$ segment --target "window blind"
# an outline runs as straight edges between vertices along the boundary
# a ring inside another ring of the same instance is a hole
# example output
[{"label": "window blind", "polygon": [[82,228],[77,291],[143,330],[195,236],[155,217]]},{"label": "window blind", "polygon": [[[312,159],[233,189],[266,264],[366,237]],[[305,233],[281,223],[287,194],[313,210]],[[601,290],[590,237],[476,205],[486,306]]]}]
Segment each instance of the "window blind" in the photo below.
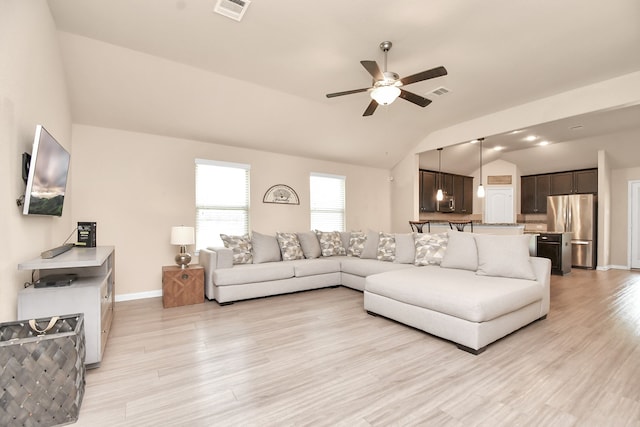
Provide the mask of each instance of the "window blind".
[{"label": "window blind", "polygon": [[220,234],[237,235],[247,234],[249,229],[249,178],[250,166],[245,164],[221,162],[199,159],[195,159],[196,197],[196,251],[208,247],[223,246]]},{"label": "window blind", "polygon": [[310,195],[311,229],[316,229],[322,231],[345,231],[345,176],[310,173]]}]

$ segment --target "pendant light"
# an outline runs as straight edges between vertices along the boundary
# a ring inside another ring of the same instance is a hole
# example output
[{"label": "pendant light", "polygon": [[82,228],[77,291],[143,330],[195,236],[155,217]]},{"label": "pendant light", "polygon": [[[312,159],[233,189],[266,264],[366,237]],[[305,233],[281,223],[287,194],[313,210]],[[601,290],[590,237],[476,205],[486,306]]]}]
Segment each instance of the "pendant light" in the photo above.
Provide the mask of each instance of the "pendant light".
[{"label": "pendant light", "polygon": [[484,198],[485,196],[485,190],[483,185],[482,168],[482,162],[483,164],[482,155],[482,145],[484,138],[479,138],[478,141],[479,141],[480,151],[480,182],[477,191],[477,197],[480,198]]},{"label": "pendant light", "polygon": [[438,183],[438,189],[436,195],[436,200],[438,201],[442,201],[443,199],[442,183],[441,168],[441,156],[443,148],[438,148],[439,158],[439,162]]}]

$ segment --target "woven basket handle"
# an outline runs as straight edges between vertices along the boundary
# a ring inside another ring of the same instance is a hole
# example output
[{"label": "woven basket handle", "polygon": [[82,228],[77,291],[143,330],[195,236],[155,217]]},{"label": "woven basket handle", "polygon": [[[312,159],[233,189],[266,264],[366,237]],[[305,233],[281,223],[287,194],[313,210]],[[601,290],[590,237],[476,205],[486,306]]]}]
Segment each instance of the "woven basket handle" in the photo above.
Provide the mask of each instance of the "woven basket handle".
[{"label": "woven basket handle", "polygon": [[50,319],[50,320],[47,326],[43,330],[39,329],[36,323],[35,319],[33,319],[29,320],[29,324],[32,329],[37,332],[41,334],[43,334],[51,329],[59,319],[59,316],[55,316]]}]

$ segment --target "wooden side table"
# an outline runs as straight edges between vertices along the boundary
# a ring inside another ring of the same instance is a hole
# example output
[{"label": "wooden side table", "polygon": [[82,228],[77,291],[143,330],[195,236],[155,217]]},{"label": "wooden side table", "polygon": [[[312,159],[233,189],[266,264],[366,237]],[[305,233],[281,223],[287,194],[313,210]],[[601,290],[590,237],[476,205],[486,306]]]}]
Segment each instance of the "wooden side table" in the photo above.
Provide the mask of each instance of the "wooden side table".
[{"label": "wooden side table", "polygon": [[189,266],[183,270],[180,266],[174,265],[172,266],[162,266],[162,273],[163,308],[203,303],[204,301],[204,267],[199,265]]}]

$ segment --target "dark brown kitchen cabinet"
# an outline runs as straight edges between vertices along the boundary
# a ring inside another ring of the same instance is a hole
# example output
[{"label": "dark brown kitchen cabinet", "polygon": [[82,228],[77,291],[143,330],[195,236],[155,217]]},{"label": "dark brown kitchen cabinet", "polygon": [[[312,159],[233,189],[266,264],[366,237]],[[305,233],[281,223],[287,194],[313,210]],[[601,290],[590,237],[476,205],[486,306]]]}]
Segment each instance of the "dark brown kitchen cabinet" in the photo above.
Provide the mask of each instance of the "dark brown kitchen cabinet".
[{"label": "dark brown kitchen cabinet", "polygon": [[436,209],[437,173],[420,170],[420,212],[435,212]]},{"label": "dark brown kitchen cabinet", "polygon": [[455,198],[455,213],[470,214],[474,211],[472,209],[473,199],[473,177],[470,177],[458,175],[453,175],[453,194]]},{"label": "dark brown kitchen cabinet", "polygon": [[[420,212],[435,212],[437,211],[451,213],[472,213],[473,193],[473,177],[458,175],[447,173],[439,173],[434,171],[420,170]],[[438,188],[442,189],[445,199],[439,206],[436,200],[436,195]]]},{"label": "dark brown kitchen cabinet", "polygon": [[573,172],[565,172],[561,173],[550,174],[551,182],[551,195],[564,195],[573,193]]},{"label": "dark brown kitchen cabinet", "polygon": [[521,179],[521,213],[526,214],[539,214],[546,213],[546,200],[548,195],[550,195],[550,175],[546,174],[544,175],[523,176]]},{"label": "dark brown kitchen cabinet", "polygon": [[575,193],[582,194],[587,194],[591,193],[596,194],[598,191],[598,169],[589,169],[587,170],[580,170],[574,172],[574,185]]},{"label": "dark brown kitchen cabinet", "polygon": [[582,194],[597,194],[598,180],[598,169],[586,169],[584,170],[580,170],[558,173],[550,174],[551,180],[551,195]]}]

